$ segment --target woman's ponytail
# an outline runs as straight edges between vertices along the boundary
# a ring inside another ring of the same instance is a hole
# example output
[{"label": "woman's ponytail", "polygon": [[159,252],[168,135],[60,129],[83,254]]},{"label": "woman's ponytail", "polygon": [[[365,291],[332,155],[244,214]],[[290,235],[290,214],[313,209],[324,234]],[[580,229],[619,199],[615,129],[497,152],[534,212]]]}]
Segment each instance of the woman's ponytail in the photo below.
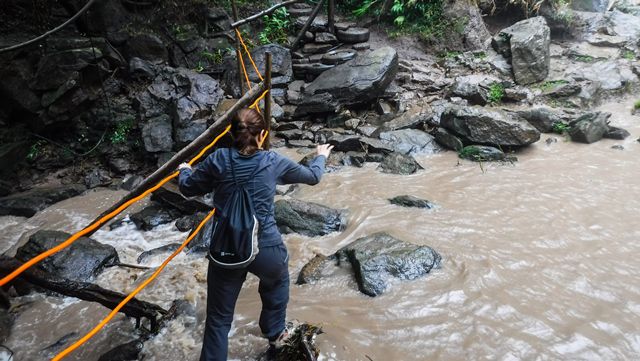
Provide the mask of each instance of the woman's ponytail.
[{"label": "woman's ponytail", "polygon": [[256,138],[262,131],[266,129],[266,125],[264,119],[260,113],[253,109],[241,109],[232,122],[231,133],[234,139],[233,146],[238,149],[241,153],[249,155],[255,153],[259,148]]}]

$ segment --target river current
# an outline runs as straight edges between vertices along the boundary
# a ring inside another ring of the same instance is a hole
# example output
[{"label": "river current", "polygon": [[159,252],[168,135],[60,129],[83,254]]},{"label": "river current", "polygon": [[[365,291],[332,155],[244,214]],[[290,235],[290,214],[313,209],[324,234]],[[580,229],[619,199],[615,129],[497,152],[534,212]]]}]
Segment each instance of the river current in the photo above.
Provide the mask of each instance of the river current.
[{"label": "river current", "polygon": [[[623,101],[604,104],[598,109],[612,112],[611,123],[629,130],[633,135],[624,141],[605,140],[589,145],[572,143],[557,135],[544,134],[541,141],[518,153],[519,162],[503,164],[460,161],[454,151],[416,157],[425,170],[410,176],[382,174],[372,162],[361,168],[348,167],[326,175],[318,187],[300,186],[294,197],[350,211],[346,231],[316,238],[288,234],[285,238],[290,254],[290,271],[293,282],[302,266],[317,253],[330,254],[357,238],[383,230],[401,239],[434,247],[443,257],[442,268],[414,281],[392,281],[387,293],[373,299],[360,293],[347,269],[309,285],[292,285],[288,318],[322,325],[325,332],[317,338],[322,360],[640,360],[640,177],[640,117],[630,115],[633,97]],[[138,298],[169,307],[173,299],[184,298],[196,305],[196,317],[179,316],[144,346],[145,360],[197,360],[201,342],[206,294],[206,260],[200,256],[180,254]],[[14,361],[48,359],[63,347],[51,346],[64,336],[73,340],[87,332],[109,312],[105,307],[73,299],[33,295],[12,300],[21,310],[6,345],[16,352]],[[0,217],[0,252],[12,254],[37,228],[76,232],[125,193],[121,191],[100,190],[56,204],[31,218]],[[239,298],[230,339],[230,358],[236,360],[251,360],[266,347],[257,323],[260,307],[256,277],[249,276]],[[142,233],[129,224],[111,231],[100,230],[92,238],[115,246],[123,262],[134,264],[139,253],[169,243],[181,242],[186,236],[170,224]],[[133,322],[119,314],[100,334],[66,359],[92,361],[111,348],[132,339]],[[128,293],[153,271],[111,268],[100,275],[96,282],[104,287]],[[392,206],[386,199],[405,193],[427,199],[439,205],[433,211]],[[147,260],[144,265],[158,266],[167,253]],[[293,150],[282,150],[294,159],[303,157]],[[622,144],[623,150],[611,148]]]}]

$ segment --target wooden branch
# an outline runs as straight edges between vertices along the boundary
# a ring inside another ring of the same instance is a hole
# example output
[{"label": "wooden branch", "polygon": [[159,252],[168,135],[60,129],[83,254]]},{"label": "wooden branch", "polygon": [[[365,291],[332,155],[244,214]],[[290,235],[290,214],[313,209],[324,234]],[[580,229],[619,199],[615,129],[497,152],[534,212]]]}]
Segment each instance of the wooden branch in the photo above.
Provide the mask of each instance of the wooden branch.
[{"label": "wooden branch", "polygon": [[[260,83],[249,91],[224,114],[219,118],[199,136],[176,154],[161,167],[145,179],[135,188],[107,210],[97,217],[92,223],[96,222],[105,215],[112,212],[123,204],[141,194],[149,188],[155,185],[168,175],[175,171],[180,163],[188,161],[198,151],[210,143],[230,122],[235,113],[242,108],[249,105],[259,97],[265,89],[264,83]],[[84,236],[88,237],[100,227]]]},{"label": "wooden branch", "polygon": [[270,146],[270,141],[269,141],[271,130],[271,126],[272,104],[271,105],[272,97],[271,91],[272,83],[272,55],[270,51],[265,53],[266,58],[265,81],[265,86],[269,91],[265,98],[264,113],[264,117],[269,134],[264,142],[264,148],[269,150]]},{"label": "wooden branch", "polygon": [[292,51],[297,49],[301,40],[305,33],[312,23],[318,14],[323,5],[325,0],[319,0],[302,29],[301,29],[293,43],[292,43],[290,47]]},{"label": "wooden branch", "polygon": [[329,32],[335,34],[335,0],[328,0],[328,7],[327,12],[328,22],[328,26]]},{"label": "wooden branch", "polygon": [[[78,298],[87,301],[99,303],[108,308],[113,309],[128,296],[122,293],[106,289],[91,283],[79,282],[53,276],[34,267],[27,270],[17,279],[66,296]],[[152,329],[157,328],[157,323],[158,317],[167,313],[167,311],[157,305],[134,298],[119,311],[126,315],[137,319],[146,318],[150,320]],[[22,265],[23,263],[12,257],[0,255],[0,275],[5,276]]]},{"label": "wooden branch", "polygon": [[[239,88],[240,94],[244,94],[244,88],[242,66],[243,66],[242,62],[241,53],[242,50],[240,40],[238,36],[238,33],[234,31],[234,35],[236,56],[236,61],[238,81]],[[238,12],[235,0],[231,0],[232,11],[233,17],[234,22],[238,20]]]},{"label": "wooden branch", "polygon": [[267,9],[241,20],[237,21],[234,18],[234,23],[231,24],[231,29],[236,28],[254,20],[258,19],[264,16],[272,13],[276,10],[281,7],[290,5],[296,3],[303,1],[301,0],[290,0],[274,5]]},{"label": "wooden branch", "polygon": [[38,42],[59,31],[76,20],[80,16],[88,10],[97,0],[89,0],[86,5],[82,8],[74,15],[66,21],[57,27],[39,36],[28,41],[11,46],[4,48],[0,49],[0,53],[12,51],[28,46],[34,43]]}]

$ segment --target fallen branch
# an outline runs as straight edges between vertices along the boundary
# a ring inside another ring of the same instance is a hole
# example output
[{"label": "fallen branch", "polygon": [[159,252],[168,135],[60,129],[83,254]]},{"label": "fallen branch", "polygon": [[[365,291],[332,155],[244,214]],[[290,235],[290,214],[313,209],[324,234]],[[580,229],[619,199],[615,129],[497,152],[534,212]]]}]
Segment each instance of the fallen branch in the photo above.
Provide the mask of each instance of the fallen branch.
[{"label": "fallen branch", "polygon": [[[265,89],[264,83],[260,83],[249,91],[239,100],[224,114],[219,118],[199,136],[177,153],[168,161],[153,173],[142,181],[139,185],[112,206],[97,217],[91,224],[95,223],[105,215],[112,212],[123,204],[139,195],[159,182],[164,178],[176,170],[179,164],[186,161],[198,151],[208,145],[216,135],[220,134],[225,127],[230,123],[232,118],[237,111],[253,102]],[[84,235],[88,237],[100,227]]]},{"label": "fallen branch", "polygon": [[[78,298],[87,301],[99,303],[107,308],[114,309],[127,295],[114,291],[106,289],[92,283],[78,282],[62,278],[56,277],[35,268],[31,268],[21,274],[17,279],[31,284],[66,296]],[[152,330],[158,329],[158,317],[167,313],[167,311],[157,305],[134,298],[119,311],[127,316],[135,318],[139,324],[141,318],[146,318],[150,320]],[[19,267],[22,263],[14,258],[6,256],[0,256],[0,276],[4,276],[10,273]]]},{"label": "fallen branch", "polygon": [[236,21],[231,24],[231,29],[236,28],[254,20],[258,19],[264,16],[272,13],[279,8],[285,6],[300,2],[303,0],[290,0],[282,3],[277,4],[267,9],[241,20]]},{"label": "fallen branch", "polygon": [[74,15],[66,21],[57,27],[37,37],[22,43],[0,49],[0,53],[12,51],[28,46],[34,43],[38,42],[59,31],[76,20],[80,16],[88,10],[97,0],[89,0],[86,5],[82,8]]}]

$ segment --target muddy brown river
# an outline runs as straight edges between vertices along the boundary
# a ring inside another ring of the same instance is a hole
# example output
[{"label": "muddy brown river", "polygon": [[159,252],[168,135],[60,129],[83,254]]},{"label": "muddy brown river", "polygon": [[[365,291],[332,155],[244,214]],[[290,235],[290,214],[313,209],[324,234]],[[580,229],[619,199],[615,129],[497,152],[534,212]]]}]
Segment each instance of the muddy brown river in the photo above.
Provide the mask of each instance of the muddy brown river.
[{"label": "muddy brown river", "polygon": [[[517,155],[520,161],[514,164],[482,164],[459,161],[454,151],[416,158],[426,169],[412,176],[382,175],[373,163],[328,174],[318,187],[300,187],[294,197],[349,210],[349,225],[344,232],[314,239],[296,235],[286,235],[292,280],[315,253],[329,254],[359,237],[383,230],[408,241],[431,246],[443,254],[442,268],[414,281],[393,281],[387,293],[373,299],[358,292],[353,279],[345,269],[312,285],[292,286],[288,318],[321,324],[326,333],[317,338],[325,360],[640,360],[640,170],[640,117],[629,115],[634,98],[625,101],[605,104],[599,109],[613,112],[612,124],[628,129],[633,136],[623,141],[604,140],[590,145],[572,143],[556,135],[543,135],[542,140]],[[204,318],[206,260],[199,256],[181,254],[139,298],[168,307],[173,299],[184,298],[196,304],[197,317],[180,317],[169,324],[158,336],[144,345],[145,360],[198,360]],[[7,345],[16,352],[15,361],[48,359],[63,348],[51,345],[66,335],[72,340],[87,332],[109,312],[104,307],[72,299],[35,295],[13,299],[21,309]],[[0,252],[13,249],[39,228],[77,231],[124,193],[101,189],[57,204],[31,218],[0,217]],[[257,322],[260,306],[256,278],[250,275],[239,298],[230,340],[230,359],[253,360],[265,347]],[[182,240],[186,235],[167,224],[149,232],[137,231],[132,224],[114,230],[95,233],[94,239],[116,246],[123,262],[134,263],[140,252]],[[133,323],[120,314],[96,337],[66,359],[93,361],[107,350],[132,338]],[[110,268],[96,280],[100,285],[127,293],[152,271]],[[439,204],[436,210],[419,210],[389,205],[387,198],[408,193]],[[146,260],[147,265],[158,266],[166,254]],[[286,150],[289,156],[301,158],[295,151]],[[623,145],[625,150],[612,149],[612,145]],[[558,139],[548,144],[546,138]]]}]

